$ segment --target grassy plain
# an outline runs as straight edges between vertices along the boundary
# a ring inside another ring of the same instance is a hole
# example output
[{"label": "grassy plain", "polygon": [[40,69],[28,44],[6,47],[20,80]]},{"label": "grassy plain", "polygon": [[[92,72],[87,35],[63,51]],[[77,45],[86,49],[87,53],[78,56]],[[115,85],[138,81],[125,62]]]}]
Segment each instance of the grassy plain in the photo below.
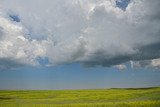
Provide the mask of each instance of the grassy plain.
[{"label": "grassy plain", "polygon": [[106,89],[86,90],[18,90],[11,90],[13,91],[1,90],[0,93],[0,107],[160,107],[160,88],[145,88],[143,89]]}]

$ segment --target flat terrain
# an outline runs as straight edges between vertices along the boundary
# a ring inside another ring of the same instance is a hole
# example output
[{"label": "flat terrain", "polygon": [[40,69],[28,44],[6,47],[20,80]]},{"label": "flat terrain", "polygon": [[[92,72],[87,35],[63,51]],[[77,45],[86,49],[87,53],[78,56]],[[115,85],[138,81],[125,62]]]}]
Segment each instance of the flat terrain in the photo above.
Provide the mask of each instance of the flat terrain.
[{"label": "flat terrain", "polygon": [[87,90],[45,90],[43,91],[33,90],[13,91],[9,91],[1,90],[0,93],[0,107],[160,107],[160,88],[144,88],[142,89],[107,89]]}]

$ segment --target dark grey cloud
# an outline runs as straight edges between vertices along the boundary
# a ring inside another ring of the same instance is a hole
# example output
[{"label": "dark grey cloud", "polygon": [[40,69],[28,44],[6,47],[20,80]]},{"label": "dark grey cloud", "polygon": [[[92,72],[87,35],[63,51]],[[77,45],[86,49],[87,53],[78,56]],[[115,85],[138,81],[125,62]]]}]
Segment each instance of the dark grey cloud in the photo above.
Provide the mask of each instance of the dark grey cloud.
[{"label": "dark grey cloud", "polygon": [[1,28],[0,26],[0,39],[1,41],[3,34],[4,36],[3,30],[2,26]]},{"label": "dark grey cloud", "polygon": [[136,60],[147,60],[160,58],[160,41],[159,43],[149,44],[151,45],[144,46],[140,48],[138,53],[132,56],[134,57],[131,59]]}]

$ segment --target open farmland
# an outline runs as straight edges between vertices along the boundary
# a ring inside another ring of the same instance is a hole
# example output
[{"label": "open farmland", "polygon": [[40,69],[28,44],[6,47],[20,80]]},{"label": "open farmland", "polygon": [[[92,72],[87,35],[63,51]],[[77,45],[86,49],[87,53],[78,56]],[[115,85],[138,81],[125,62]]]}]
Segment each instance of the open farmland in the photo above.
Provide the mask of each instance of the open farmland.
[{"label": "open farmland", "polygon": [[145,88],[143,89],[106,89],[86,90],[18,90],[20,91],[15,90],[9,91],[5,90],[1,90],[0,93],[0,107],[160,107],[160,88]]}]

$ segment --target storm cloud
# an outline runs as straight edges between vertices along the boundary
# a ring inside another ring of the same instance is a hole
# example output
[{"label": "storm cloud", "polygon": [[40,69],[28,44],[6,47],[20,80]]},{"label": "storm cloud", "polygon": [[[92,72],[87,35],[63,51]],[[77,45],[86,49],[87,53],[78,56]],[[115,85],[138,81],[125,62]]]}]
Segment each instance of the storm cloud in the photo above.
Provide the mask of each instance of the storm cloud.
[{"label": "storm cloud", "polygon": [[[129,62],[133,62],[130,64],[134,67],[137,65],[142,67],[146,67],[144,65],[158,68],[159,64],[160,52],[160,8],[159,10],[160,0],[127,0],[127,2],[124,0],[58,0],[29,0],[25,1],[19,0],[2,0],[0,3],[0,62],[2,62],[6,59],[12,59],[12,62],[16,62],[19,64],[34,65],[41,65],[41,62],[45,62],[43,65],[47,66],[54,66],[59,64],[78,63],[88,67],[100,66],[109,67],[115,66],[118,68],[123,69],[127,68],[122,64]],[[147,61],[147,63],[141,63]]]}]

